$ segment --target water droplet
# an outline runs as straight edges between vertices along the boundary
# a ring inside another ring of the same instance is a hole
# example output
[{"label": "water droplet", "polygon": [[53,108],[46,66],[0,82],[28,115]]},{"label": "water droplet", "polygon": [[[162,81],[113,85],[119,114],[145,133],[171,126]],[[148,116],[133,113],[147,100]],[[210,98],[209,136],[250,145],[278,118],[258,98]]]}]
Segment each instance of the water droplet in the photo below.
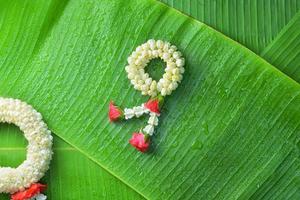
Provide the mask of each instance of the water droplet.
[{"label": "water droplet", "polygon": [[202,142],[200,140],[196,140],[192,143],[192,147],[191,145],[192,149],[196,150],[200,150],[202,147]]},{"label": "water droplet", "polygon": [[178,141],[173,141],[172,145],[171,143],[171,148],[176,148],[178,145]]},{"label": "water droplet", "polygon": [[208,135],[209,131],[208,125],[206,121],[203,121],[201,125],[201,131],[206,135]]}]

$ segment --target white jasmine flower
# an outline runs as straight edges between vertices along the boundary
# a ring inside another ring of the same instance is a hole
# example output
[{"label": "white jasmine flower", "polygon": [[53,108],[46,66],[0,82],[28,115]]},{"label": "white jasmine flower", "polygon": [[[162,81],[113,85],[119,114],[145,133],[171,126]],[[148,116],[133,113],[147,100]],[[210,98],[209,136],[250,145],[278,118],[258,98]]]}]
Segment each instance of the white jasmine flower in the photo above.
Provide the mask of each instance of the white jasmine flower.
[{"label": "white jasmine flower", "polygon": [[151,112],[149,120],[148,119],[148,124],[153,126],[157,126],[158,124],[158,118],[156,114],[152,112]]},{"label": "white jasmine flower", "polygon": [[138,107],[134,107],[133,110],[136,117],[139,117],[143,115],[144,114],[144,110],[142,106],[136,106]]},{"label": "white jasmine flower", "polygon": [[134,110],[132,109],[125,108],[124,111],[124,115],[126,120],[129,119],[133,118],[135,115]]},{"label": "white jasmine flower", "polygon": [[143,130],[145,133],[151,136],[153,135],[154,131],[154,126],[152,125],[147,125]]},{"label": "white jasmine flower", "polygon": [[33,197],[29,199],[31,200],[46,200],[47,198],[47,196],[43,194],[38,194]]}]

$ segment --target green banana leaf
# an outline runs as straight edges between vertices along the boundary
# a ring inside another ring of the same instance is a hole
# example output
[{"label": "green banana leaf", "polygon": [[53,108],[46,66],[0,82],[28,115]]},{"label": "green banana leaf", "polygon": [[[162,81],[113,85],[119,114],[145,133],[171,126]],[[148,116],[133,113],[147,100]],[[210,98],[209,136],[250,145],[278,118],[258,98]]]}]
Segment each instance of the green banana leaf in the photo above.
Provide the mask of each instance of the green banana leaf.
[{"label": "green banana leaf", "polygon": [[[45,178],[50,187],[47,194],[52,199],[153,199],[296,199],[300,197],[299,184],[299,173],[290,173],[299,170],[299,118],[300,88],[299,84],[244,47],[205,25],[170,8],[156,1],[137,0],[68,1],[64,2],[56,0],[36,3],[32,1],[2,1],[0,5],[0,65],[0,95],[19,98],[31,104],[42,113],[47,123],[54,134],[68,143],[68,145],[56,138],[55,143],[55,156],[50,171]],[[172,42],[183,52],[187,62],[183,81],[174,94],[167,98],[162,113],[160,124],[152,141],[152,150],[146,154],[141,154],[127,144],[132,133],[145,123],[145,118],[111,125],[107,118],[107,107],[110,99],[124,106],[132,106],[141,103],[147,99],[129,85],[124,68],[128,56],[135,47],[149,38],[158,38]],[[24,148],[26,142],[22,140],[19,131],[8,129],[6,134],[0,134],[2,151],[1,164],[17,166],[25,157]],[[14,157],[7,157],[7,151],[15,151]]]},{"label": "green banana leaf", "polygon": [[237,1],[233,0],[226,1],[220,0],[184,0],[160,0],[173,8],[175,8],[188,15],[215,28],[224,34],[237,41],[261,56],[276,67],[291,77],[298,82],[300,82],[300,65],[299,58],[300,48],[298,48],[300,40],[299,26],[300,18],[300,0],[271,0],[257,1],[241,0]]},{"label": "green banana leaf", "polygon": [[[95,199],[143,199],[140,195],[119,180],[90,160],[82,153],[59,138],[55,136],[54,145],[54,157],[51,164],[51,168],[42,182],[47,183],[48,187],[47,195],[49,199],[84,199],[88,198]],[[0,11],[1,29],[0,33],[1,47],[1,54],[0,58],[1,64],[1,68],[5,70],[3,63],[13,61],[15,56],[21,56],[20,61],[33,52],[36,44],[33,39],[41,39],[44,29],[48,29],[54,21],[54,17],[57,10],[63,9],[67,2],[57,1],[44,1],[39,5],[33,1],[1,1]],[[0,166],[7,166],[16,167],[25,159],[26,153],[25,149],[27,143],[20,130],[15,127],[1,123],[0,130]],[[14,55],[10,50],[5,52],[13,46],[17,49],[20,47],[24,47],[22,52],[16,50]],[[3,200],[9,199],[8,194],[0,194],[0,199]],[[33,23],[29,25],[25,24],[31,21]],[[23,23],[20,21],[24,18]],[[24,38],[28,39],[24,42]],[[11,55],[10,59],[7,55]],[[10,67],[5,69],[11,69]],[[1,81],[3,76],[1,75]]]},{"label": "green banana leaf", "polygon": [[300,43],[300,33],[299,29],[300,25],[300,11],[294,17],[288,24],[280,33],[265,49],[262,53],[262,56],[266,59],[270,61],[271,59],[274,65],[278,66],[279,69],[288,75],[299,83],[300,81],[300,47],[299,49]]},{"label": "green banana leaf", "polygon": [[[300,33],[299,29],[300,17],[299,7],[300,1],[262,1],[258,2],[254,1],[218,1],[188,0],[184,1],[166,0],[161,1],[201,21],[206,23],[239,42],[243,44],[260,55],[269,62],[298,82],[300,81],[300,47]],[[253,199],[261,199],[262,197],[268,199],[286,199],[299,191],[299,172],[300,168],[299,159],[299,155],[296,154],[296,160],[290,157],[283,162],[266,184],[260,188],[259,195],[254,195]],[[288,186],[282,188],[278,182],[286,181],[284,184]],[[261,24],[256,27],[252,25]],[[272,17],[264,17],[266,15]],[[297,177],[292,179],[289,177]],[[288,21],[288,24],[284,26]]]},{"label": "green banana leaf", "polygon": [[300,9],[300,0],[265,0],[261,1],[241,0],[183,0],[159,0],[170,6],[177,9],[186,14],[202,22],[203,22],[242,44],[258,54],[263,51],[266,46],[271,42]]}]

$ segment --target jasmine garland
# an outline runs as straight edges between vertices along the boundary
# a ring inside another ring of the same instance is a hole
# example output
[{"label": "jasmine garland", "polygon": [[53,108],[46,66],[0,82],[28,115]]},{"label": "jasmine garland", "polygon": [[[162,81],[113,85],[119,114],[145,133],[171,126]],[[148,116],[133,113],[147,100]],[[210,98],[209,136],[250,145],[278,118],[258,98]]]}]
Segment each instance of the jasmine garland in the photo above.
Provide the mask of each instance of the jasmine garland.
[{"label": "jasmine garland", "polygon": [[[128,120],[134,117],[139,117],[145,114],[149,114],[148,124],[139,132],[133,133],[132,137],[129,141],[130,144],[138,150],[142,152],[146,152],[150,145],[150,137],[154,134],[155,128],[158,125],[160,113],[160,108],[164,100],[164,97],[171,94],[178,86],[182,79],[182,75],[185,71],[183,67],[185,63],[182,53],[178,51],[176,46],[172,45],[168,42],[150,39],[145,43],[137,47],[133,53],[128,57],[128,64],[125,68],[131,83],[135,89],[141,91],[142,95],[149,95],[151,98],[145,103],[140,106],[136,106],[132,108],[126,108],[123,110],[112,102],[109,105],[109,120],[112,122],[122,119]],[[149,74],[145,72],[144,68],[146,67],[150,60],[155,58],[161,58],[166,64],[165,72],[162,78],[157,82],[151,78]]]},{"label": "jasmine garland", "polygon": [[[177,88],[182,79],[182,75],[184,72],[184,68],[183,68],[185,61],[182,56],[181,52],[178,51],[176,46],[172,45],[168,42],[166,42],[159,40],[156,41],[151,39],[145,43],[137,47],[135,51],[129,56],[128,60],[128,64],[125,69],[132,84],[136,90],[140,90],[142,93],[142,95],[148,95],[155,98],[159,93],[163,96],[170,95],[172,91]],[[166,64],[165,73],[161,79],[157,82],[150,77],[148,73],[146,73],[144,69],[150,61],[150,60],[155,58],[161,58]]]},{"label": "jasmine garland", "polygon": [[44,176],[45,172],[49,169],[49,165],[52,157],[52,138],[51,133],[48,129],[46,124],[43,122],[41,114],[39,113],[29,105],[21,101],[16,99],[6,98],[0,98],[0,122],[4,123],[12,123],[19,127],[22,132],[23,130],[25,138],[28,140],[27,153],[26,160],[19,166],[17,168],[5,167],[0,168],[0,193],[12,193],[23,190],[29,187],[33,184],[37,182]]}]

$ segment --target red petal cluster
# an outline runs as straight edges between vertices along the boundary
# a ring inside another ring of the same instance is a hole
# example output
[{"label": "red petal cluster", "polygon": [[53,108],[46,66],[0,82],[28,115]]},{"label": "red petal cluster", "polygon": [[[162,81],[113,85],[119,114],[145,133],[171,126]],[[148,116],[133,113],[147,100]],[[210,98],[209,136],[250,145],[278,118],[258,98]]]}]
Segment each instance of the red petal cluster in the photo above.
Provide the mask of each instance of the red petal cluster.
[{"label": "red petal cluster", "polygon": [[150,99],[149,101],[144,104],[144,106],[152,112],[154,112],[158,114],[160,114],[159,101],[159,99]]},{"label": "red petal cluster", "polygon": [[39,183],[34,183],[36,184],[33,184],[27,189],[23,191],[18,192],[11,195],[11,200],[27,200],[40,193],[44,191],[45,189],[46,191],[47,186]]},{"label": "red petal cluster", "polygon": [[149,146],[149,140],[145,140],[145,135],[142,133],[133,133],[132,137],[129,141],[130,144],[138,150],[142,152],[146,152],[148,150]]},{"label": "red petal cluster", "polygon": [[117,106],[115,106],[113,102],[110,102],[109,107],[109,111],[108,116],[109,114],[109,119],[111,122],[116,121],[120,119],[122,117],[123,113]]}]

